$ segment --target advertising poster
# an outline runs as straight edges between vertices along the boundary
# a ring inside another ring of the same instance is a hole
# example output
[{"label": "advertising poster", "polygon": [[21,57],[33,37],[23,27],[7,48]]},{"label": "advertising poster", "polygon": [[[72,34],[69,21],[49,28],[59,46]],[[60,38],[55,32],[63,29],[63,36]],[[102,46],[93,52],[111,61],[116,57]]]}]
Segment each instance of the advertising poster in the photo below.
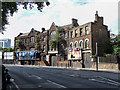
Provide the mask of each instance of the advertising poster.
[{"label": "advertising poster", "polygon": [[35,59],[35,52],[17,52],[16,57],[17,58],[20,60],[26,60],[24,59],[28,60]]},{"label": "advertising poster", "polygon": [[13,59],[13,52],[4,52],[4,59]]},{"label": "advertising poster", "polygon": [[[82,55],[81,50],[80,48],[74,48],[71,52],[71,49],[68,49],[68,60],[81,60],[82,59]],[[71,57],[72,56],[74,57]]]}]

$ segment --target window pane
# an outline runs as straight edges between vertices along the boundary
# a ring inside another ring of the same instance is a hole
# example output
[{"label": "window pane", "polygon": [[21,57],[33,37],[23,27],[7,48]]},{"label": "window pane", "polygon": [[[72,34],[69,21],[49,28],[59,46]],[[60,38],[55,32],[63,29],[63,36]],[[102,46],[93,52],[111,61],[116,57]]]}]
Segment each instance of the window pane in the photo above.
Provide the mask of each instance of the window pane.
[{"label": "window pane", "polygon": [[88,32],[88,26],[86,26],[85,29],[85,33],[87,36]]}]

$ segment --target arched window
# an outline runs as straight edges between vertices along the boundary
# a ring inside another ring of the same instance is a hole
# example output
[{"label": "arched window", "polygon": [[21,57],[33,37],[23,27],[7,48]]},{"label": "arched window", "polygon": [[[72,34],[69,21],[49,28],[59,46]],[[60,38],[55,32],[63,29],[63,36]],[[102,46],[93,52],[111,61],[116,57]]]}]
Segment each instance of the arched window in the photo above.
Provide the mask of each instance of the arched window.
[{"label": "arched window", "polygon": [[78,46],[78,42],[76,40],[75,44],[75,48],[79,47]]},{"label": "arched window", "polygon": [[50,40],[54,40],[55,38],[55,36],[56,32],[54,31],[53,30],[50,34]]},{"label": "arched window", "polygon": [[83,46],[83,41],[81,39],[80,43],[80,47],[82,50]]},{"label": "arched window", "polygon": [[87,48],[88,50],[89,46],[89,39],[86,39],[85,42],[85,48]]},{"label": "arched window", "polygon": [[71,41],[70,45],[70,49],[73,49],[73,43]]}]

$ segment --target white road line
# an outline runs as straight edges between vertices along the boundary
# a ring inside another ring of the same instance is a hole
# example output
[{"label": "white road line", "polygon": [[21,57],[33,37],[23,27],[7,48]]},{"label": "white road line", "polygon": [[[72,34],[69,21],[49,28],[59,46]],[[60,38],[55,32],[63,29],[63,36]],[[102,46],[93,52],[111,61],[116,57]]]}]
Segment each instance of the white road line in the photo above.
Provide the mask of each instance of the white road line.
[{"label": "white road line", "polygon": [[59,86],[63,88],[68,88],[64,86],[54,82],[49,80],[46,80],[51,83]]},{"label": "white road line", "polygon": [[101,77],[99,77],[104,79],[110,81],[119,85],[120,85],[120,83],[107,78]]},{"label": "white road line", "polygon": [[30,75],[37,78],[38,79],[43,79],[41,77],[34,75]]},{"label": "white road line", "polygon": [[119,85],[111,82],[102,81],[94,79],[88,79],[90,80],[99,82],[111,84],[116,86],[120,86]]}]

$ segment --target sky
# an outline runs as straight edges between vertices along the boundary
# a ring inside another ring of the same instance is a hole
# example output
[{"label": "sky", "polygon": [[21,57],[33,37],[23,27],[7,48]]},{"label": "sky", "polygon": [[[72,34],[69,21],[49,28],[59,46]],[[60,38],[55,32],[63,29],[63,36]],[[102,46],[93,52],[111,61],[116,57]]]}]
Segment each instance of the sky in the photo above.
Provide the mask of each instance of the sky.
[{"label": "sky", "polygon": [[6,25],[6,30],[3,36],[0,32],[0,39],[7,38],[11,39],[11,45],[14,46],[14,38],[20,33],[28,33],[32,30],[30,29],[33,28],[36,30],[40,31],[42,30],[40,29],[44,27],[47,31],[49,29],[53,21],[56,25],[60,26],[67,25],[72,23],[72,18],[78,19],[78,24],[81,25],[90,22],[94,22],[95,18],[95,14],[97,10],[98,11],[98,15],[104,17],[104,24],[108,26],[108,30],[112,31],[111,32],[111,33],[118,34],[118,1],[120,0],[48,0],[50,1],[50,5],[43,8],[42,12],[39,11],[35,8],[31,10],[27,9],[29,10],[22,9],[22,6],[20,6],[18,12],[16,13],[11,17],[11,15],[8,19],[9,23],[9,25]]}]

